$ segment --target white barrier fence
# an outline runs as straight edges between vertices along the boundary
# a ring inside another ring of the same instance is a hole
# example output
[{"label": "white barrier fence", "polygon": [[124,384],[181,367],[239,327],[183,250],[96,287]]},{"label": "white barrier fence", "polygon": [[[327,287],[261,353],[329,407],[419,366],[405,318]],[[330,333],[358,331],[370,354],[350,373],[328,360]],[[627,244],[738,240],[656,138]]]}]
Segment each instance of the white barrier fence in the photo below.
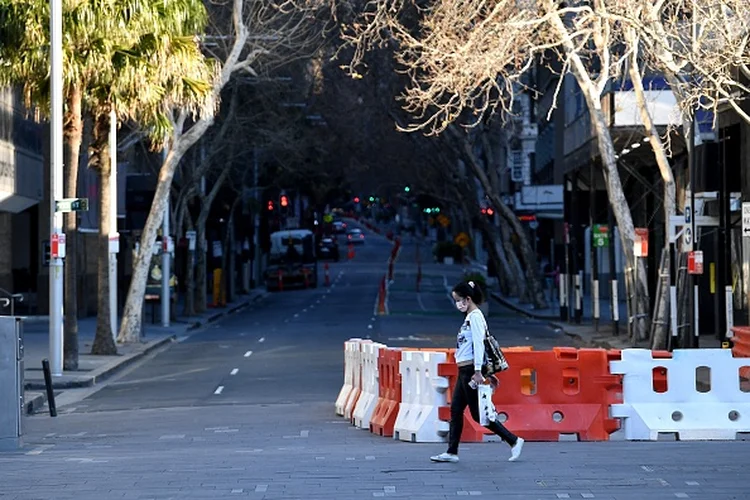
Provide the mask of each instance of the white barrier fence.
[{"label": "white barrier fence", "polygon": [[[623,375],[623,403],[611,406],[612,417],[622,418],[625,438],[629,440],[657,440],[660,434],[668,433],[677,435],[680,440],[735,440],[738,434],[750,432],[750,392],[743,392],[739,372],[742,367],[750,365],[750,358],[733,358],[730,349],[709,349],[675,350],[671,359],[653,358],[651,351],[643,349],[627,349],[622,351],[621,361],[610,361],[610,372]],[[655,371],[666,370],[666,390],[658,393],[653,381]],[[699,373],[703,373],[706,380],[699,380]]]},{"label": "white barrier fence", "polygon": [[403,350],[402,355],[402,360],[400,364],[400,371],[402,382],[402,400],[394,428],[394,438],[402,441],[421,442],[441,442],[446,440],[449,429],[449,424],[438,419],[438,409],[447,404],[447,392],[450,384],[446,377],[438,376],[438,364],[447,362],[447,354],[443,352],[417,351]]},{"label": "white barrier fence", "polygon": [[[611,416],[622,420],[622,431],[626,440],[657,440],[660,434],[675,434],[679,440],[736,440],[740,434],[750,433],[750,382],[741,380],[741,369],[750,367],[750,358],[734,358],[729,349],[707,349],[675,350],[670,358],[654,358],[650,349],[626,349],[621,351],[621,360],[610,362],[610,373],[623,375],[623,403],[610,405]],[[402,399],[394,428],[394,439],[412,442],[441,442],[447,439],[449,424],[438,419],[438,408],[447,405],[449,385],[448,377],[438,376],[438,365],[447,361],[446,352],[412,351],[404,347],[399,368]],[[368,429],[379,398],[379,381],[378,360],[380,349],[388,346],[354,337],[345,343],[344,383],[335,403],[336,414],[349,419],[357,428]],[[489,404],[481,406],[482,425],[495,417],[490,395],[484,395]]]}]

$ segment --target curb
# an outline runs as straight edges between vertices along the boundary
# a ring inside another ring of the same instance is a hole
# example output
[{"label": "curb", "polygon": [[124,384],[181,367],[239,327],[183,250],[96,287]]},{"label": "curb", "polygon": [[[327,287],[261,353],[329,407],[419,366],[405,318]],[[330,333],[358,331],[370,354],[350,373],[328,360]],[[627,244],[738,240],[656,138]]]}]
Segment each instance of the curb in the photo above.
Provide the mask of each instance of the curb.
[{"label": "curb", "polygon": [[[126,367],[141,358],[166,344],[171,343],[176,339],[176,335],[172,335],[147,343],[142,350],[128,354],[113,360],[107,364],[93,371],[89,374],[77,380],[53,382],[53,389],[69,389],[90,387],[96,385],[97,383],[105,380],[121,369]],[[40,390],[45,391],[46,387],[43,382],[31,381],[24,384],[24,390]]]},{"label": "curb", "polygon": [[595,348],[612,349],[621,349],[629,347],[627,346],[618,346],[614,345],[608,341],[602,339],[588,338],[576,333],[569,331],[569,326],[560,320],[558,316],[547,315],[535,313],[518,306],[508,301],[498,294],[494,292],[490,294],[493,299],[501,305],[518,313],[527,317],[547,322],[548,326],[560,330],[569,337],[587,346]]},{"label": "curb", "polygon": [[559,320],[559,316],[551,315],[541,314],[530,311],[512,303],[495,292],[491,292],[490,294],[493,299],[498,302],[502,305],[516,312],[533,319],[552,321]]}]

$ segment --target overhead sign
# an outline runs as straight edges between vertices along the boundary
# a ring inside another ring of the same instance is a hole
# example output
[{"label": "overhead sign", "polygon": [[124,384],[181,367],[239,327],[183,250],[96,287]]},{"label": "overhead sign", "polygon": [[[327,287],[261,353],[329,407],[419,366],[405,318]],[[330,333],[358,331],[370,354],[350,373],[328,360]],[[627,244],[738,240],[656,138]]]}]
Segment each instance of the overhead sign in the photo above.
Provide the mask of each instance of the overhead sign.
[{"label": "overhead sign", "polygon": [[609,230],[608,225],[594,224],[592,233],[593,241],[593,246],[596,248],[600,248],[605,247],[609,245]]},{"label": "overhead sign", "polygon": [[55,203],[55,211],[65,213],[70,212],[89,211],[89,202],[88,198],[64,198],[66,199],[56,200]]},{"label": "overhead sign", "polygon": [[742,202],[742,235],[745,237],[750,237],[750,202]]}]

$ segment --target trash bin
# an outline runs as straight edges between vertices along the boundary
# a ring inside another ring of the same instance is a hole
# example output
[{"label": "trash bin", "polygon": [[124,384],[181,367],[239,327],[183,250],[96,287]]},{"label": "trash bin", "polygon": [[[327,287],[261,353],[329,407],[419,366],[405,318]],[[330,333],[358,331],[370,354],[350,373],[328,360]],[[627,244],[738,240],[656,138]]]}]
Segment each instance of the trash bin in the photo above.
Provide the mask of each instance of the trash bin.
[{"label": "trash bin", "polygon": [[0,451],[16,450],[22,446],[24,407],[24,400],[23,333],[23,327],[21,318],[10,316],[1,316],[0,321]]}]

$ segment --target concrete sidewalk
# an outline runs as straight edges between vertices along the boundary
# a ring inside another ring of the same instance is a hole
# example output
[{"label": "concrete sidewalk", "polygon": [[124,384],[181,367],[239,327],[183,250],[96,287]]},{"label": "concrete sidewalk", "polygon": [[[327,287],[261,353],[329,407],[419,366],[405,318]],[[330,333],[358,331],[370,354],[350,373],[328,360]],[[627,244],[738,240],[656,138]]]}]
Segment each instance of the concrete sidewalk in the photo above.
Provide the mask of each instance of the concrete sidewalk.
[{"label": "concrete sidewalk", "polygon": [[[98,384],[157,349],[169,344],[189,332],[239,310],[263,298],[266,294],[265,290],[252,290],[248,295],[238,296],[237,300],[222,308],[209,309],[202,314],[191,317],[178,317],[166,329],[159,324],[151,324],[150,318],[144,318],[142,341],[138,343],[117,345],[117,354],[112,356],[95,355],[89,354],[94,339],[96,327],[96,317],[79,319],[79,366],[77,371],[64,371],[63,375],[52,379],[53,388],[57,397],[63,390],[90,387]],[[24,321],[24,397],[26,413],[33,414],[43,407],[47,400],[42,364],[42,360],[49,357],[49,332],[48,319],[44,317],[27,317]]]}]

